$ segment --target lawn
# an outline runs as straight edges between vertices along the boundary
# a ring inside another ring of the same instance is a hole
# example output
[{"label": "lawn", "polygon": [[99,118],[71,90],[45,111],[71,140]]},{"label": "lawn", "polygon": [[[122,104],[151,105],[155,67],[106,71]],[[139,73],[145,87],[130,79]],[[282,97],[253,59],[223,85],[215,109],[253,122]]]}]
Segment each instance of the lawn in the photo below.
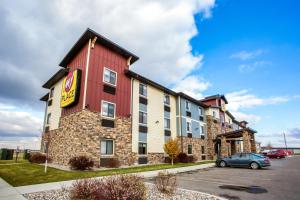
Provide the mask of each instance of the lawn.
[{"label": "lawn", "polygon": [[198,163],[178,163],[173,165],[169,164],[163,164],[142,166],[126,168],[96,171],[65,171],[49,167],[46,175],[44,172],[44,167],[40,165],[28,163],[29,162],[25,162],[18,164],[0,164],[0,176],[10,184],[14,186],[21,186],[35,184],[51,182],[71,180],[83,178],[102,176],[117,174],[133,173],[140,172],[157,170],[174,168],[205,164],[215,162],[213,161],[205,161]]}]

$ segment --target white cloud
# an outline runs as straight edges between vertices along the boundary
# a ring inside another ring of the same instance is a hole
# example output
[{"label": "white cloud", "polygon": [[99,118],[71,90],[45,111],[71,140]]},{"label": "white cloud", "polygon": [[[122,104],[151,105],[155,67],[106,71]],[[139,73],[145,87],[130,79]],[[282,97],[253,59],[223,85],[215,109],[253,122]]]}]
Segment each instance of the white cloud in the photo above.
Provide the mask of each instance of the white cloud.
[{"label": "white cloud", "polygon": [[249,114],[241,112],[235,111],[230,112],[233,114],[238,121],[242,121],[244,120],[250,123],[251,125],[251,126],[256,124],[257,123],[261,120],[261,117],[253,114]]},{"label": "white cloud", "polygon": [[18,149],[27,149],[38,150],[40,149],[41,139],[40,137],[31,137],[29,138],[25,138],[21,139],[19,138],[15,138],[11,140],[1,140],[0,143],[0,148],[4,148],[15,149],[18,147],[20,148]]},{"label": "white cloud", "polygon": [[271,105],[283,103],[289,101],[289,98],[287,97],[282,96],[276,97],[261,98],[249,93],[249,91],[247,90],[240,90],[242,91],[233,92],[226,94],[226,97],[228,100],[229,101],[228,108],[233,111],[238,111],[239,109],[246,108],[251,108],[256,106]]},{"label": "white cloud", "polygon": [[272,65],[272,62],[268,61],[254,61],[256,62],[245,64],[238,65],[240,66],[238,68],[240,72],[251,72],[258,68]]},{"label": "white cloud", "polygon": [[208,89],[211,85],[211,83],[202,79],[201,79],[196,76],[188,76],[176,84],[172,89],[178,92],[183,92],[197,99],[201,99],[204,98],[202,92]]},{"label": "white cloud", "polygon": [[[15,106],[5,104],[1,103],[0,105],[2,105],[0,111],[0,137],[33,137],[40,136],[41,132],[42,125],[42,121],[41,119],[37,117],[32,115],[30,112],[20,111],[14,110]],[[11,108],[9,109],[6,108]]]},{"label": "white cloud", "polygon": [[261,55],[266,52],[263,50],[260,49],[252,51],[248,51],[242,50],[244,51],[237,52],[231,55],[230,58],[233,58],[238,59],[243,61],[252,59],[257,57]]}]

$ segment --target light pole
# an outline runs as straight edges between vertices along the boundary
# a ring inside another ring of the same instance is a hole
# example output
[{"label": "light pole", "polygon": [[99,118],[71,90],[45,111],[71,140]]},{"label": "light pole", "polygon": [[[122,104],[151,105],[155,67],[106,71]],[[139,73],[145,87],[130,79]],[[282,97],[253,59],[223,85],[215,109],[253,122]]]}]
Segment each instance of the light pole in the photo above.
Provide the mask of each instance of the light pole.
[{"label": "light pole", "polygon": [[48,159],[48,142],[46,139],[44,142],[45,151],[46,155],[45,166],[45,173],[47,173],[47,169]]}]

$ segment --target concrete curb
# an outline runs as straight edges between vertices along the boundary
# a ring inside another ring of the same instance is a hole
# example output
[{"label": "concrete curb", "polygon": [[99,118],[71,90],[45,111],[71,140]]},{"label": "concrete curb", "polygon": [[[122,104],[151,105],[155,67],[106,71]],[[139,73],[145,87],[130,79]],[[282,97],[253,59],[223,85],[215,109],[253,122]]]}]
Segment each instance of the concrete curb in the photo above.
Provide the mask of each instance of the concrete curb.
[{"label": "concrete curb", "polygon": [[[54,182],[49,183],[39,184],[24,186],[15,187],[16,190],[21,194],[31,193],[44,191],[61,189],[63,187],[69,187],[77,180],[72,180],[68,181]],[[206,164],[192,166],[184,167],[168,169],[151,171],[136,173],[130,173],[137,175],[142,176],[145,178],[149,178],[157,176],[158,173],[162,171],[166,171],[170,173],[180,173],[184,172],[191,171],[208,168],[215,166],[215,164],[213,163],[210,163]],[[103,176],[101,177],[93,177],[96,179],[101,179],[110,176]]]}]

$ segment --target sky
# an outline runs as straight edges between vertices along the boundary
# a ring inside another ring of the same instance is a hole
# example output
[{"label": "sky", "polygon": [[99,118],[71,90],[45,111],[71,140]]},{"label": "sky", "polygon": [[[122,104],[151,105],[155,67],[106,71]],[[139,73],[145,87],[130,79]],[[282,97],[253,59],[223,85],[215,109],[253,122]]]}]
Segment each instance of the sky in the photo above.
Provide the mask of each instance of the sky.
[{"label": "sky", "polygon": [[247,120],[252,128],[258,131],[255,139],[265,145],[284,146],[283,132],[286,133],[288,146],[300,147],[300,91],[299,86],[300,64],[300,22],[300,1],[284,0],[246,0],[242,1],[226,0],[167,0],[163,1],[135,0],[124,1],[120,0],[109,1],[101,0],[96,1],[64,0],[40,1],[36,0],[16,1],[0,0],[0,147],[21,148],[39,149],[45,105],[38,99],[47,92],[40,86],[59,69],[58,64],[82,33],[89,27],[139,56],[140,60],[133,65],[131,69],[174,90],[184,92],[198,99],[215,94],[224,94],[229,102],[227,109],[234,114],[238,120]]}]

